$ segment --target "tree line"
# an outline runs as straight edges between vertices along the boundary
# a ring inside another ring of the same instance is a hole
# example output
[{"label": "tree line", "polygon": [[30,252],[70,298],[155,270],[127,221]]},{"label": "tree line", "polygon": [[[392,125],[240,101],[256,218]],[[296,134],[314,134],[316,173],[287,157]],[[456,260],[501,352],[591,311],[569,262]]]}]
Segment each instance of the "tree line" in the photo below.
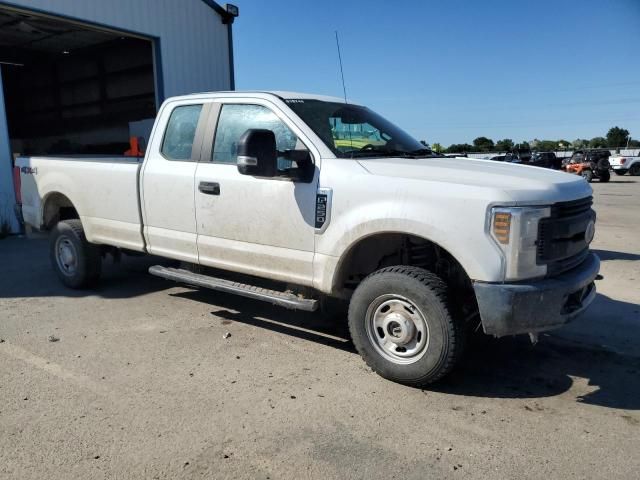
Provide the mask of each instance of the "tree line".
[{"label": "tree line", "polygon": [[[624,148],[628,146],[630,148],[640,148],[640,141],[631,139],[628,130],[617,126],[609,129],[605,137],[595,137],[591,139],[577,139],[573,141],[568,141],[563,139],[557,140],[541,140],[535,139],[530,142],[523,141],[516,144],[512,139],[506,138],[495,142],[491,139],[486,137],[478,137],[474,139],[472,145],[467,143],[459,144],[453,144],[446,148],[438,143],[433,143],[430,148],[436,152],[443,153],[484,152],[508,152],[515,148],[530,148],[539,151],[550,151],[571,150],[587,148]],[[428,145],[423,140],[423,144]]]}]

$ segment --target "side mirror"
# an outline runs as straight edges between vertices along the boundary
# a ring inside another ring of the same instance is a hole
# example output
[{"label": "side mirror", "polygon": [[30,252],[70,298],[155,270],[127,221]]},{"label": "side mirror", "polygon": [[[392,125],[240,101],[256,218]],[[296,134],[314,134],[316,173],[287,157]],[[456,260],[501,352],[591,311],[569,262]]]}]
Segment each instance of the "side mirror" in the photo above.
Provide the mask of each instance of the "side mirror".
[{"label": "side mirror", "polygon": [[277,172],[277,153],[275,135],[273,131],[265,129],[249,129],[239,138],[237,149],[237,165],[238,171],[242,174],[263,177],[274,177]]}]

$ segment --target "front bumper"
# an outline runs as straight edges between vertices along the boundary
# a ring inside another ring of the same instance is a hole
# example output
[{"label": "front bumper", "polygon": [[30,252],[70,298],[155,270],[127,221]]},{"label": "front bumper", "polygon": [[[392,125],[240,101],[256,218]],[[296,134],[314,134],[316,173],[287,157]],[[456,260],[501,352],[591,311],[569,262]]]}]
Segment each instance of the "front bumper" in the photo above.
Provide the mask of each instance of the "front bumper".
[{"label": "front bumper", "polygon": [[505,284],[475,282],[474,287],[483,327],[485,333],[499,337],[509,335],[538,332],[557,328],[567,323],[584,311],[594,299],[596,294],[595,282],[600,266],[600,260],[593,252],[577,267],[556,277],[536,281]]}]

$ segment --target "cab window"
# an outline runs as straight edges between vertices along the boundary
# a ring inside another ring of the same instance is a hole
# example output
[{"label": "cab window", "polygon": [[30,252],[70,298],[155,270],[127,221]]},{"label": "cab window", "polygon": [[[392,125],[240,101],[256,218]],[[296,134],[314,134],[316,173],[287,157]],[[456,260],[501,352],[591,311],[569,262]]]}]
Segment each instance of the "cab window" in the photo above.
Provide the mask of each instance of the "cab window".
[{"label": "cab window", "polygon": [[224,104],[221,110],[215,135],[214,146],[212,154],[212,161],[217,163],[236,164],[237,160],[237,148],[240,137],[249,129],[266,129],[274,131],[278,153],[277,165],[279,173],[285,175],[298,168],[296,162],[287,158],[292,151],[308,151],[306,147],[288,127],[270,110],[264,106],[244,104]]},{"label": "cab window", "polygon": [[202,105],[185,105],[176,107],[172,112],[167,125],[162,145],[161,152],[164,157],[170,160],[195,160],[193,153],[193,146],[196,130],[202,109]]}]

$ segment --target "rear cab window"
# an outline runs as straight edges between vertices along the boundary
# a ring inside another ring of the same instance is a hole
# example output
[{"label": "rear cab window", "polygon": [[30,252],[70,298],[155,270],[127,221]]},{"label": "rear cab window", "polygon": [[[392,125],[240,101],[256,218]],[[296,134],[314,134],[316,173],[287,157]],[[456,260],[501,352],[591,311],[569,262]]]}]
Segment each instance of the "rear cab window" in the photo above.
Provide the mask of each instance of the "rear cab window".
[{"label": "rear cab window", "polygon": [[183,105],[175,107],[171,113],[165,132],[161,148],[161,152],[164,157],[169,160],[186,161],[197,161],[199,152],[194,152],[194,143],[196,136],[196,132],[203,106],[201,103],[196,105]]}]

